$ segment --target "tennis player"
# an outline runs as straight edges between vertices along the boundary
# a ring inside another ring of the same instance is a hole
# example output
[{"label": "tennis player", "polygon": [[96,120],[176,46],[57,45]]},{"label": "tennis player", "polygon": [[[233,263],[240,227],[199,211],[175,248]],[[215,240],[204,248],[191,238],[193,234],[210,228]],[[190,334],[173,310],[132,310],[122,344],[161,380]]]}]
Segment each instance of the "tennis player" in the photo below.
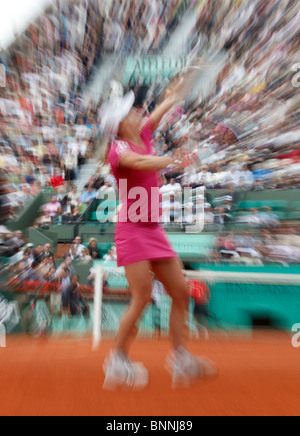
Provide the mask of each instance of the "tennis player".
[{"label": "tennis player", "polygon": [[138,330],[138,322],[151,299],[153,274],[164,286],[172,299],[172,306],[170,318],[170,328],[173,350],[167,361],[167,367],[172,377],[174,387],[184,384],[188,386],[193,381],[201,377],[213,375],[215,371],[215,365],[208,360],[192,356],[186,349],[185,338],[185,317],[187,305],[187,287],[180,260],[172,248],[163,229],[159,223],[159,215],[156,210],[159,206],[159,197],[154,194],[157,203],[153,202],[152,194],[160,189],[159,172],[175,164],[174,159],[169,157],[158,157],[152,140],[153,135],[164,115],[179,103],[183,86],[180,81],[169,91],[167,96],[152,113],[151,117],[145,122],[142,113],[134,109],[134,93],[130,92],[123,98],[115,98],[102,106],[102,129],[112,138],[116,139],[109,144],[108,160],[119,187],[126,180],[128,192],[136,189],[145,193],[139,209],[141,213],[137,222],[136,211],[131,209],[136,200],[129,195],[121,200],[123,206],[120,212],[116,230],[117,266],[124,266],[132,297],[128,310],[121,322],[113,350],[104,363],[105,380],[103,389],[112,390],[121,387],[137,389],[145,388],[149,381],[148,370],[140,363],[135,363],[129,360],[128,356],[131,340],[136,337]]}]

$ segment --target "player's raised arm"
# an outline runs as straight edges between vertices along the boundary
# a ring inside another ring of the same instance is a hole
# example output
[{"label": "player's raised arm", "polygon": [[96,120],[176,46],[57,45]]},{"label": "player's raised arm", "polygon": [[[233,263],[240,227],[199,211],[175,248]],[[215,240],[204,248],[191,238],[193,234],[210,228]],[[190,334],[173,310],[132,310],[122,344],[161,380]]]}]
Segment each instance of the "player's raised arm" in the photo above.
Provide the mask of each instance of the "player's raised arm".
[{"label": "player's raised arm", "polygon": [[181,79],[181,80],[177,79],[177,83],[172,87],[168,87],[166,93],[165,99],[155,108],[151,115],[154,130],[156,130],[165,114],[171,110],[176,104],[179,104],[182,99],[182,91],[185,85],[185,80]]},{"label": "player's raised arm", "polygon": [[175,106],[180,104],[184,101],[186,97],[193,85],[199,78],[199,73],[208,68],[203,59],[199,58],[195,60],[193,65],[189,66],[186,70],[181,72],[176,78],[171,81],[167,87],[164,97],[162,101],[155,109],[150,116],[153,122],[154,131],[157,129],[164,115]]}]

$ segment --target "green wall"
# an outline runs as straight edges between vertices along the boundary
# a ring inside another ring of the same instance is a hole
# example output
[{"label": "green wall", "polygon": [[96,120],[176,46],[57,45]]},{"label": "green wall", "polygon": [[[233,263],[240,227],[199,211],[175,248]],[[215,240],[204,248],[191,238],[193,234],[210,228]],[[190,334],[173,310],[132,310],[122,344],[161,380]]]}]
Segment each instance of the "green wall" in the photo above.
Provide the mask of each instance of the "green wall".
[{"label": "green wall", "polygon": [[25,208],[19,217],[14,220],[10,221],[6,224],[9,229],[13,231],[19,230],[23,231],[27,231],[28,228],[34,224],[34,222],[38,216],[39,209],[48,201],[51,195],[50,193],[43,192],[38,194],[36,198],[32,201],[32,203]]}]

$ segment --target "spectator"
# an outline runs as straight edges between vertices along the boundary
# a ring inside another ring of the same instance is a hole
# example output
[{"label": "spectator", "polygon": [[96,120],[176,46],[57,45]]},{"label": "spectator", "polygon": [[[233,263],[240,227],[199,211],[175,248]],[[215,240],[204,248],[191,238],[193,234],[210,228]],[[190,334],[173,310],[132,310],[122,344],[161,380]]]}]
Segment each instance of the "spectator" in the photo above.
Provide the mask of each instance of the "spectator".
[{"label": "spectator", "polygon": [[17,231],[13,234],[9,234],[9,238],[6,244],[8,248],[11,255],[12,255],[18,252],[25,244],[25,243],[22,238],[22,236],[23,236],[21,231]]},{"label": "spectator", "polygon": [[99,250],[97,246],[97,240],[95,238],[91,238],[89,242],[89,246],[88,247],[89,253],[92,259],[100,259],[101,257],[100,251]]},{"label": "spectator", "polygon": [[77,207],[72,206],[71,209],[71,213],[69,217],[68,216],[68,221],[71,222],[77,222],[80,218],[81,216],[80,209],[77,205]]},{"label": "spectator", "polygon": [[243,234],[243,236],[238,237],[238,246],[242,248],[249,249],[254,249],[256,242],[254,238],[252,237],[251,236],[249,231],[245,231]]},{"label": "spectator", "polygon": [[243,168],[240,174],[240,186],[249,190],[251,190],[254,184],[254,177],[247,164],[243,165]]},{"label": "spectator", "polygon": [[211,189],[213,186],[212,179],[212,175],[209,171],[209,167],[207,165],[203,165],[201,171],[198,175],[197,182],[197,186],[204,186],[208,189]]},{"label": "spectator", "polygon": [[41,259],[42,258],[34,260],[34,261],[28,271],[23,275],[23,279],[25,280],[29,280],[37,282],[44,281],[45,281],[42,276],[40,271],[41,265]]},{"label": "spectator", "polygon": [[52,176],[51,179],[51,186],[56,190],[61,186],[63,186],[65,181],[63,177],[62,178],[62,173],[60,169],[56,167],[53,178]]},{"label": "spectator", "polygon": [[62,297],[62,301],[63,309],[66,311],[70,310],[70,314],[73,316],[83,315],[85,317],[89,316],[89,307],[80,292],[79,285],[79,278],[76,274],[71,277],[71,282],[69,286],[63,291]]},{"label": "spectator", "polygon": [[100,188],[97,194],[97,199],[103,198],[104,195],[115,194],[115,190],[114,189],[109,182],[110,181],[105,181],[104,185]]},{"label": "spectator", "polygon": [[209,304],[211,296],[210,289],[206,283],[197,281],[193,281],[191,284],[192,289],[191,292],[191,297],[193,301],[194,305],[194,318],[197,331],[197,335],[199,339],[201,332],[203,332],[205,340],[209,340],[209,331],[208,320],[210,317],[209,308]]},{"label": "spectator", "polygon": [[91,262],[92,260],[92,258],[87,248],[84,248],[82,251],[80,259],[80,263],[82,264],[86,264]]},{"label": "spectator", "polygon": [[175,200],[175,194],[171,191],[169,200],[163,202],[162,205],[162,220],[164,223],[168,223],[181,222],[182,218],[182,204],[178,201]]},{"label": "spectator", "polygon": [[275,228],[279,226],[280,222],[279,218],[273,212],[272,208],[270,207],[265,207],[264,206],[262,214],[261,212],[260,215],[262,222],[263,225],[269,228]]},{"label": "spectator", "polygon": [[77,189],[75,185],[73,185],[71,190],[72,191],[68,193],[68,199],[70,200],[70,204],[75,207],[79,205],[79,201],[81,200],[81,196],[80,193],[77,192]]},{"label": "spectator", "polygon": [[173,195],[178,199],[179,199],[181,195],[182,189],[181,185],[178,183],[176,181],[173,177],[170,181],[171,182],[162,188],[161,187],[161,192],[165,198],[167,196]]},{"label": "spectator", "polygon": [[23,251],[23,255],[21,260],[19,264],[18,271],[18,276],[26,275],[26,274],[30,269],[32,264],[31,253],[30,249],[26,249]]},{"label": "spectator", "polygon": [[40,263],[38,271],[41,277],[45,280],[47,280],[47,276],[49,272],[51,267],[49,263],[49,257],[45,256],[44,255],[41,259],[41,263]]},{"label": "spectator", "polygon": [[52,218],[50,215],[51,212],[49,210],[45,210],[44,213],[42,209],[40,212],[40,216],[35,220],[35,225],[39,226],[39,225],[43,226],[44,225],[51,225],[52,223]]},{"label": "spectator", "polygon": [[67,218],[64,214],[63,216],[63,208],[60,206],[57,211],[57,215],[54,217],[53,218],[53,225],[60,225],[64,224],[68,222],[68,216]]},{"label": "spectator", "polygon": [[[64,166],[66,175],[65,176],[65,180],[70,181],[74,181],[77,177],[78,159],[77,155],[71,152],[71,151],[67,151],[63,154]],[[52,181],[52,185],[55,189],[55,185],[54,187]],[[61,181],[62,182],[63,178]]]},{"label": "spectator", "polygon": [[56,196],[52,196],[51,199],[51,201],[44,206],[43,209],[45,212],[45,214],[53,219],[58,214],[58,210],[62,207],[61,206],[60,202],[57,201]]},{"label": "spectator", "polygon": [[172,156],[172,152],[170,151],[167,143],[164,143],[161,148],[161,150],[159,154],[159,156],[168,157]]},{"label": "spectator", "polygon": [[53,257],[53,253],[51,251],[51,245],[48,243],[44,245],[43,256],[48,258],[52,258]]},{"label": "spectator", "polygon": [[71,274],[69,269],[66,263],[62,263],[60,267],[56,270],[53,280],[55,283],[59,285],[59,291],[62,293],[70,286],[71,280],[70,281]]},{"label": "spectator", "polygon": [[32,253],[32,254],[34,261],[36,261],[41,262],[41,261],[43,257],[43,246],[39,244],[39,245],[36,246]]},{"label": "spectator", "polygon": [[85,246],[81,244],[81,237],[78,236],[74,239],[73,244],[69,252],[69,256],[73,259],[71,260],[77,260],[81,258],[82,252],[86,247]]},{"label": "spectator", "polygon": [[115,261],[117,260],[117,257],[116,252],[114,247],[112,247],[108,252],[103,258],[106,262]]},{"label": "spectator", "polygon": [[82,203],[88,205],[94,200],[96,199],[97,195],[97,191],[94,189],[92,185],[90,185],[87,190],[83,192],[81,199]]}]

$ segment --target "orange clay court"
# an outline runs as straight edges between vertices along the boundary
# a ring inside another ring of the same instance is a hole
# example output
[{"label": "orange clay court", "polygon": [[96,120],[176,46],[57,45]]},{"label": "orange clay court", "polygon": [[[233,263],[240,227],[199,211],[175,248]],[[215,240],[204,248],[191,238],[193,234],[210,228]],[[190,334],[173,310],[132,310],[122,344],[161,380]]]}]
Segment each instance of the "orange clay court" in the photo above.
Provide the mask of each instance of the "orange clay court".
[{"label": "orange clay court", "polygon": [[237,337],[233,338],[212,339],[210,343],[203,343],[194,341],[190,343],[190,350],[199,355],[206,355],[217,363],[220,373],[218,378],[208,382],[199,383],[190,389],[171,390],[171,376],[164,370],[164,364],[169,348],[169,342],[164,340],[151,341],[139,340],[133,345],[131,358],[144,362],[151,374],[150,386],[143,392],[125,392],[109,393],[101,391],[104,377],[102,370],[102,362],[112,346],[112,342],[103,341],[97,351],[92,351],[90,338],[79,339],[67,338],[32,339],[19,337],[8,337],[7,348],[0,349],[0,378],[1,382],[0,411],[1,416],[12,415],[85,415],[114,416],[190,416],[213,415],[300,415],[299,393],[300,389],[300,349],[293,349],[289,335],[263,334],[255,333],[253,339]]}]

